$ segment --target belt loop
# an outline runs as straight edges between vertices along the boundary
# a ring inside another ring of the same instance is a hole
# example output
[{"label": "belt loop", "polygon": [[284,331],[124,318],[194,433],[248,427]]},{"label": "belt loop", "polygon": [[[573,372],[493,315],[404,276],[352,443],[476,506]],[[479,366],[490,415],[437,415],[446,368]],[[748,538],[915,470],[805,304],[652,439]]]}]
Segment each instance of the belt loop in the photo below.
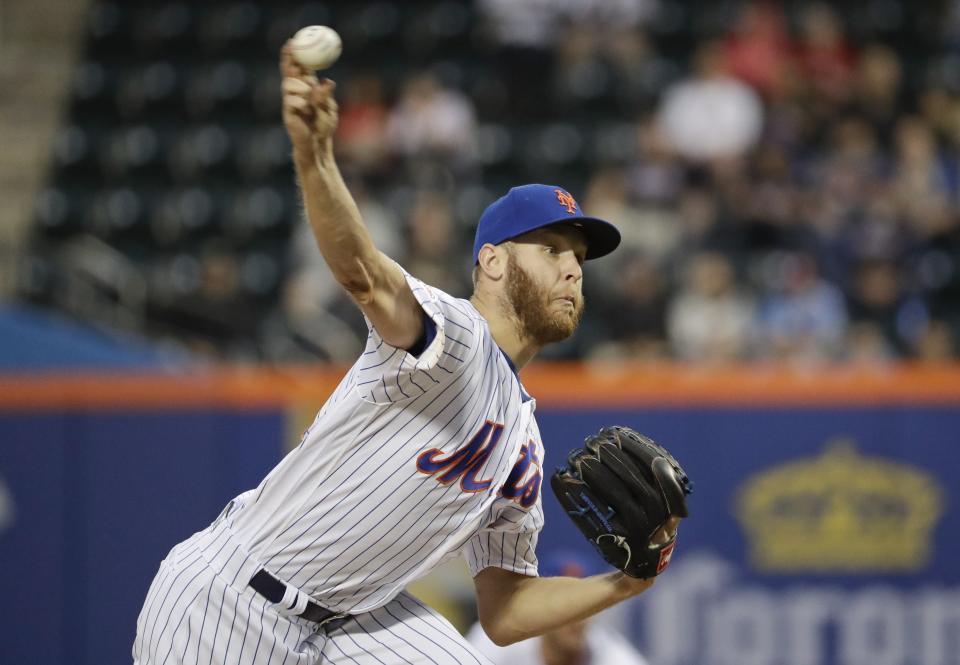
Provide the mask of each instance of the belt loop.
[{"label": "belt loop", "polygon": [[290,616],[298,616],[302,614],[306,608],[310,598],[299,590],[292,586],[285,584],[285,590],[283,598],[276,609],[280,614]]},{"label": "belt loop", "polygon": [[286,616],[297,616],[322,626],[332,629],[344,623],[350,615],[346,613],[338,613],[324,607],[315,601],[305,592],[277,578],[264,569],[261,569],[251,577],[248,585],[257,593],[273,604],[273,608],[278,614]]}]

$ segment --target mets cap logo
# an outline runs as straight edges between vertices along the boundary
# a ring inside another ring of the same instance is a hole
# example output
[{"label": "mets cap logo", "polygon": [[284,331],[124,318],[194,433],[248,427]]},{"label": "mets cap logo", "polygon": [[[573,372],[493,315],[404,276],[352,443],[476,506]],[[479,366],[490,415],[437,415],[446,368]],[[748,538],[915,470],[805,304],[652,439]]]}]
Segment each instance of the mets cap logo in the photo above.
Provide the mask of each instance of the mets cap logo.
[{"label": "mets cap logo", "polygon": [[578,205],[575,199],[567,192],[559,188],[554,190],[560,205],[565,206],[569,214],[576,214]]}]

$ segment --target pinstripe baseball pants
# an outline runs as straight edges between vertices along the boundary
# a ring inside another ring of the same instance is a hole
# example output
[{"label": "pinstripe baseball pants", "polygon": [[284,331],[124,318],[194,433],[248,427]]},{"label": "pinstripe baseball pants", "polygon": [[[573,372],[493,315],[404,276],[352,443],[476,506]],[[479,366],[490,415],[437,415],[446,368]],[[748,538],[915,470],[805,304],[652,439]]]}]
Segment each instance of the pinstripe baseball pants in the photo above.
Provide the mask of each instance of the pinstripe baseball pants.
[{"label": "pinstripe baseball pants", "polygon": [[405,592],[381,608],[354,617],[328,633],[300,617],[284,612],[284,608],[263,598],[247,585],[249,580],[260,567],[233,535],[227,520],[222,519],[173,548],[162,564],[151,586],[138,620],[133,652],[134,665],[228,664],[233,665],[321,665],[325,664],[388,665],[407,663],[442,665],[487,665],[487,661],[477,653],[443,617]]}]

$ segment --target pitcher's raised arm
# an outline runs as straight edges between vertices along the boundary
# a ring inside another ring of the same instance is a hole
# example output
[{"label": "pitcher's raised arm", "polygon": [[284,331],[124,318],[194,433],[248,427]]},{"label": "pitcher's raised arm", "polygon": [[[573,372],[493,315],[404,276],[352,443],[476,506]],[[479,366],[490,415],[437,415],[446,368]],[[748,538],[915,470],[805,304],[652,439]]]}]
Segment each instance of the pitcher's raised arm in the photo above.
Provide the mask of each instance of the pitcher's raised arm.
[{"label": "pitcher's raised arm", "polygon": [[386,342],[398,348],[409,348],[419,340],[424,331],[424,314],[396,263],[377,249],[363,221],[358,208],[339,171],[333,151],[333,136],[337,126],[338,110],[334,95],[335,83],[328,79],[320,80],[294,60],[288,41],[281,53],[283,120],[293,146],[293,160],[307,216],[322,255],[336,278],[358,305]]}]

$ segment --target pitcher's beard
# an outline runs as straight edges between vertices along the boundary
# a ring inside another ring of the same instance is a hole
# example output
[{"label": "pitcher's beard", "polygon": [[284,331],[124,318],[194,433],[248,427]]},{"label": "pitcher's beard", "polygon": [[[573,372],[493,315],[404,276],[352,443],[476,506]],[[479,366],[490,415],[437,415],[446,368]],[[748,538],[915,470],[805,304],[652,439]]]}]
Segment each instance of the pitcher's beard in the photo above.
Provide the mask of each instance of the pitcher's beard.
[{"label": "pitcher's beard", "polygon": [[506,271],[506,292],[508,300],[518,321],[522,337],[530,340],[541,346],[567,339],[577,328],[582,318],[585,302],[582,296],[578,298],[572,310],[566,309],[559,312],[551,311],[551,301],[546,290],[538,283],[510,255]]}]

